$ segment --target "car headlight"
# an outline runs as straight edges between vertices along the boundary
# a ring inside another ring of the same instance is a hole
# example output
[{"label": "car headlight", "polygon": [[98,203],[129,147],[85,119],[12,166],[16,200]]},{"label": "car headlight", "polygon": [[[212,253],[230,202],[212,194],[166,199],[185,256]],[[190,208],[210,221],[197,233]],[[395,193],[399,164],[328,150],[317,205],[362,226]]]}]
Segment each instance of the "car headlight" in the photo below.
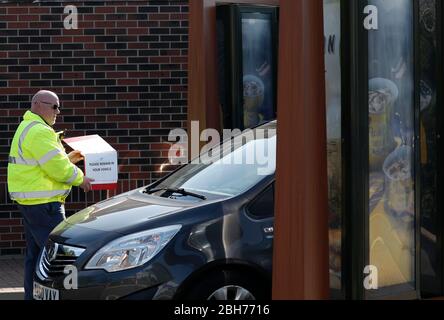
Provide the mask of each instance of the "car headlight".
[{"label": "car headlight", "polygon": [[182,225],[172,225],[129,235],[114,240],[100,249],[89,261],[84,269],[103,269],[109,272],[114,272],[134,268],[143,265],[156,255],[177,233],[180,229]]}]

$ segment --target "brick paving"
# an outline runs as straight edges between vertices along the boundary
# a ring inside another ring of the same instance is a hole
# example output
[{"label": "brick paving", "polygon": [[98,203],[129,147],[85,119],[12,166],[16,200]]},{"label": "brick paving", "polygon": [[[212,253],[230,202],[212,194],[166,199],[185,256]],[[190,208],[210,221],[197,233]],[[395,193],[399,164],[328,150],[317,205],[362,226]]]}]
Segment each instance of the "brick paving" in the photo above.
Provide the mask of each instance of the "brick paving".
[{"label": "brick paving", "polygon": [[0,256],[0,300],[23,300],[24,290],[23,286],[24,264],[24,256]]}]

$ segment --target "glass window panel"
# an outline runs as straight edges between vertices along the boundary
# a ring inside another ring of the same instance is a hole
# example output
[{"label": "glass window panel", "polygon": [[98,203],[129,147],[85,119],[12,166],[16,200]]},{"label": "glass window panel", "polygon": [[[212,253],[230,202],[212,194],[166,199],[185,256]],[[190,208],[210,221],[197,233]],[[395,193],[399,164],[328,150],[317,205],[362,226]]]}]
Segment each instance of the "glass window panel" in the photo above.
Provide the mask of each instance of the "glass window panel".
[{"label": "glass window panel", "polygon": [[414,185],[414,152],[413,147],[414,125],[414,101],[413,52],[414,48],[413,35],[413,0],[372,0],[368,2],[377,8],[377,28],[368,31],[369,109],[369,249],[369,263],[378,269],[378,288],[396,289],[392,286],[411,284],[414,289],[415,272]]},{"label": "glass window panel", "polygon": [[274,69],[272,33],[272,22],[270,14],[264,14],[254,13],[255,18],[245,17],[242,18],[243,78],[243,123],[245,128],[252,127],[264,121],[270,120],[275,117],[274,112],[275,95],[274,88]]},{"label": "glass window panel", "polygon": [[341,75],[340,42],[340,0],[324,0],[324,45],[326,76],[327,149],[328,193],[329,223],[329,240],[330,254],[329,258],[330,274],[330,287],[334,289],[341,289],[342,251],[342,221],[341,217],[342,211],[342,181],[341,130]]},{"label": "glass window panel", "polygon": [[221,106],[223,125],[224,128],[232,128],[232,119],[231,115],[232,111],[228,106],[228,98],[227,96],[229,92],[226,88],[227,75],[225,74],[226,68],[226,52],[227,48],[226,43],[226,38],[224,20],[219,15],[216,21],[217,41],[217,47],[218,69],[218,80],[219,84],[218,87],[219,101]]},{"label": "glass window panel", "polygon": [[420,99],[420,143],[421,187],[420,191],[421,207],[421,288],[424,293],[433,294],[439,294],[441,287],[437,271],[439,271],[439,258],[437,240],[437,160],[436,121],[437,117],[436,106],[438,67],[436,63],[438,58],[437,47],[436,10],[437,0],[419,0],[419,37]]}]

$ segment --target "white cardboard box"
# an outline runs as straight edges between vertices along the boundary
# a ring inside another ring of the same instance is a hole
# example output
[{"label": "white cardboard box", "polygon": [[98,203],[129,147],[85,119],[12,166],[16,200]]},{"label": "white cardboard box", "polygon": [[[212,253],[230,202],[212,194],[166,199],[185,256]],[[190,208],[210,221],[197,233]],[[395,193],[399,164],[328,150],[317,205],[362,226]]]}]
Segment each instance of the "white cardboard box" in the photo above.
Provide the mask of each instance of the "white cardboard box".
[{"label": "white cardboard box", "polygon": [[69,138],[62,140],[66,143],[74,150],[79,150],[84,156],[84,163],[85,165],[84,172],[86,176],[95,180],[92,184],[92,190],[108,190],[117,188],[118,171],[117,151],[113,148],[102,138],[98,134],[78,137]]}]

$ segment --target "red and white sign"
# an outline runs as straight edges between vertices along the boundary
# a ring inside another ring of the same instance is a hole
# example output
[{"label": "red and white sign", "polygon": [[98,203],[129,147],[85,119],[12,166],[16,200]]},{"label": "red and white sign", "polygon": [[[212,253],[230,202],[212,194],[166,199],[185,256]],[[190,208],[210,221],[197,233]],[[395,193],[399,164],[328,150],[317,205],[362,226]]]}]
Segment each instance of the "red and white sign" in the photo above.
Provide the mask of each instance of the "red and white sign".
[{"label": "red and white sign", "polygon": [[85,166],[84,171],[86,176],[95,180],[92,184],[92,190],[108,190],[117,188],[118,172],[117,151],[113,148],[103,139],[98,134],[78,137],[69,138],[62,140],[66,143],[74,150],[79,150],[83,154]]}]

